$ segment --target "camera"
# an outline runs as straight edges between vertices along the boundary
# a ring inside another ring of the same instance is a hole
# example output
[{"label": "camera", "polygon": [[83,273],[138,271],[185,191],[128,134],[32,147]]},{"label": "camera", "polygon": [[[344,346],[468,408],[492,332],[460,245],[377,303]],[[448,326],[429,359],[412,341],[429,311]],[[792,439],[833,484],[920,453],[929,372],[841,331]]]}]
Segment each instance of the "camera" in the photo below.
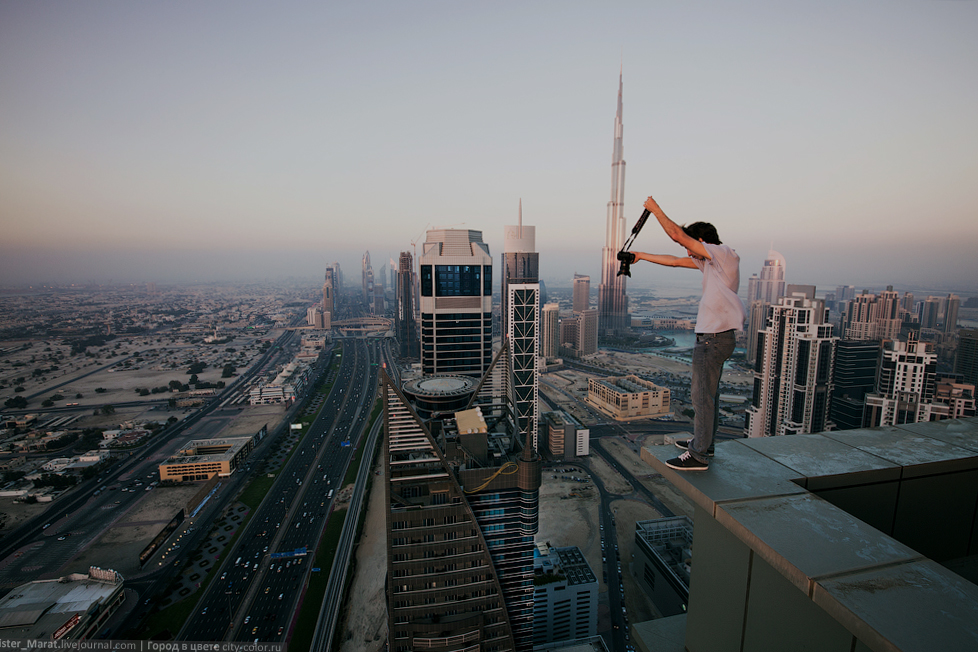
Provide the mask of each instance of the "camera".
[{"label": "camera", "polygon": [[625,275],[631,278],[630,268],[631,264],[635,262],[636,257],[634,253],[626,251],[618,251],[617,258],[620,262],[620,266],[616,276]]}]

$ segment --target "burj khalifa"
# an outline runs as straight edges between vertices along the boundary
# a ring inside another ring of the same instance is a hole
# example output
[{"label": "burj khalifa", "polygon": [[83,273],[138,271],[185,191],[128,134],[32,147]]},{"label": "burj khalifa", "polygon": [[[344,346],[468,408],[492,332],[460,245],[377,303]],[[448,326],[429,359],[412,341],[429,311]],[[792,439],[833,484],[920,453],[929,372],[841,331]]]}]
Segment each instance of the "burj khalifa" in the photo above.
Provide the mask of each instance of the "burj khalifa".
[{"label": "burj khalifa", "polygon": [[618,263],[616,257],[626,238],[626,230],[623,212],[625,169],[622,139],[623,132],[622,117],[622,76],[620,72],[617,108],[614,129],[614,139],[612,167],[611,199],[607,206],[606,242],[602,250],[602,272],[598,296],[599,318],[599,332],[603,335],[614,335],[623,334],[630,326],[628,314],[628,300],[626,294],[625,275],[617,276]]}]

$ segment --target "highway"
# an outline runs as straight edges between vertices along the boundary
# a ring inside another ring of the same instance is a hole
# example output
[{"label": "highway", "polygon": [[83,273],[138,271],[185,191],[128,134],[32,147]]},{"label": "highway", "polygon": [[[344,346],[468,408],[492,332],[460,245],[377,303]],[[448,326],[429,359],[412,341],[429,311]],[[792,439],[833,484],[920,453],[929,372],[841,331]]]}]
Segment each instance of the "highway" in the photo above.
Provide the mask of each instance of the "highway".
[{"label": "highway", "polygon": [[210,583],[178,637],[183,640],[283,641],[289,638],[311,569],[311,561],[332,511],[333,504],[363,430],[376,389],[379,342],[347,339],[340,371],[317,419],[310,427],[285,465],[278,471],[274,484],[232,547],[224,551],[221,566],[211,572],[219,574]]}]

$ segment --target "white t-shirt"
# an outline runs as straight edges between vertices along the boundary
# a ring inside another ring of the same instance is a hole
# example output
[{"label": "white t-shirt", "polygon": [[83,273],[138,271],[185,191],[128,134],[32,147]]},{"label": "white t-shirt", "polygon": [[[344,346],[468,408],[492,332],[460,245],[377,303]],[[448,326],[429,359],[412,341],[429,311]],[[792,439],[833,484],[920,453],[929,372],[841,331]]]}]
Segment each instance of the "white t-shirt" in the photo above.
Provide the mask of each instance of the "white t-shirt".
[{"label": "white t-shirt", "polygon": [[703,273],[703,292],[698,311],[695,332],[700,333],[724,332],[731,329],[742,330],[746,315],[743,303],[737,294],[739,287],[739,257],[733,249],[726,245],[703,244],[712,259],[701,260],[693,258],[694,263]]}]

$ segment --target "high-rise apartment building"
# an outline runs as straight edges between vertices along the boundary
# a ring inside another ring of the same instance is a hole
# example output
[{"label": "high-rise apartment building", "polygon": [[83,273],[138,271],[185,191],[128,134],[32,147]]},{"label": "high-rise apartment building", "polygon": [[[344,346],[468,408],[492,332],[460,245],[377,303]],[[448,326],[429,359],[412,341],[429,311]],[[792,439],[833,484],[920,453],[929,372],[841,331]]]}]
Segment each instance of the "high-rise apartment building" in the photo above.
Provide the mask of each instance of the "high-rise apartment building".
[{"label": "high-rise apartment building", "polygon": [[420,352],[420,342],[417,327],[417,319],[414,308],[415,304],[415,278],[412,253],[404,251],[400,253],[395,288],[395,330],[398,340],[400,356],[404,359],[415,360],[419,358]]},{"label": "high-rise apartment building", "polygon": [[753,437],[820,432],[833,429],[829,415],[835,345],[838,339],[833,334],[832,325],[827,323],[827,312],[822,301],[812,298],[814,291],[806,291],[785,295],[776,305],[769,306],[765,328],[757,333],[757,357],[754,368],[754,389],[752,403],[746,413],[745,435]]},{"label": "high-rise apartment building", "polygon": [[560,338],[559,311],[559,304],[555,303],[548,303],[543,306],[542,312],[541,329],[541,349],[540,356],[546,359],[554,359],[558,357],[559,353]]},{"label": "high-rise apartment building", "polygon": [[629,330],[628,302],[624,275],[617,276],[618,267],[617,253],[624,244],[626,237],[625,219],[623,211],[624,197],[625,163],[623,158],[622,91],[622,76],[620,75],[617,109],[615,121],[612,169],[611,199],[608,203],[605,246],[602,250],[602,272],[598,298],[599,326],[601,334],[619,334]]},{"label": "high-rise apartment building", "polygon": [[575,274],[573,280],[573,300],[572,305],[573,312],[578,313],[590,308],[590,276],[585,275]]},{"label": "high-rise apartment building", "polygon": [[878,297],[865,291],[846,304],[842,325],[843,337],[848,340],[875,340],[879,339],[878,335],[879,309]]},{"label": "high-rise apartment building", "polygon": [[481,377],[489,367],[492,357],[492,260],[487,243],[482,242],[482,232],[473,230],[442,229],[428,231],[419,263],[422,372],[426,375],[445,373]]},{"label": "high-rise apartment building", "polygon": [[961,329],[959,333],[958,347],[955,358],[954,371],[956,374],[960,374],[964,382],[969,384],[978,385],[978,329]]},{"label": "high-rise apartment building", "polygon": [[836,345],[830,417],[838,430],[856,429],[863,427],[863,417],[866,395],[875,391],[876,374],[881,348],[880,340],[839,340]]},{"label": "high-rise apartment building", "polygon": [[888,426],[934,420],[947,415],[947,405],[935,404],[937,357],[927,344],[919,341],[917,331],[910,330],[906,341],[892,340],[884,342],[876,378],[876,391],[866,396],[864,423],[866,427]]},{"label": "high-rise apartment building", "polygon": [[880,294],[879,298],[878,321],[877,334],[880,340],[885,340],[896,339],[900,334],[903,321],[903,315],[899,294],[893,290],[892,286],[887,286],[887,289]]},{"label": "high-rise apartment building", "polygon": [[784,257],[778,252],[772,249],[768,253],[759,276],[753,275],[748,281],[748,293],[747,302],[748,306],[755,301],[763,301],[769,304],[776,303],[785,293],[785,279],[786,265]]}]

